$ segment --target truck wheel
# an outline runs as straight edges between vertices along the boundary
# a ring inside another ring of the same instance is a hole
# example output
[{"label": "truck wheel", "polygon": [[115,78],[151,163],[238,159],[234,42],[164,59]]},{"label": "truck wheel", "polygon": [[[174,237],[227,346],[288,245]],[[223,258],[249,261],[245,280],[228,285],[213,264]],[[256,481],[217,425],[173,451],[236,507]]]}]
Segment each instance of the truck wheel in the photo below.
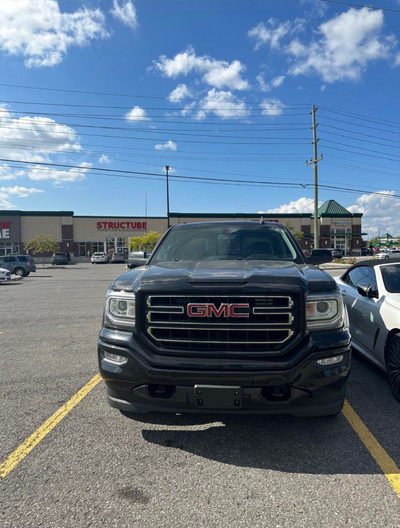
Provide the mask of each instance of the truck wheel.
[{"label": "truck wheel", "polygon": [[386,353],[386,360],[387,372],[390,386],[396,399],[400,402],[400,333],[395,334],[389,342]]},{"label": "truck wheel", "polygon": [[19,267],[14,270],[14,274],[20,277],[23,277],[25,273],[25,270],[21,267]]}]

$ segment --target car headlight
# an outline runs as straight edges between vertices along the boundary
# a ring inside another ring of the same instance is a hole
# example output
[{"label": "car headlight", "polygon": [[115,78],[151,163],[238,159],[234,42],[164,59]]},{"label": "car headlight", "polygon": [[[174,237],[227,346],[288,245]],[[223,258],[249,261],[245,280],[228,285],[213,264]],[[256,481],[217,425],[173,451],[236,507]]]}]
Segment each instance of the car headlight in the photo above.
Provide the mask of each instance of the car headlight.
[{"label": "car headlight", "polygon": [[306,315],[307,325],[310,330],[325,330],[349,326],[348,325],[347,312],[341,294],[336,292],[336,293],[329,295],[311,295],[307,298],[306,307]]},{"label": "car headlight", "polygon": [[135,324],[135,297],[132,293],[118,292],[111,292],[106,301],[106,314],[110,321],[116,324],[121,324],[130,326]]}]

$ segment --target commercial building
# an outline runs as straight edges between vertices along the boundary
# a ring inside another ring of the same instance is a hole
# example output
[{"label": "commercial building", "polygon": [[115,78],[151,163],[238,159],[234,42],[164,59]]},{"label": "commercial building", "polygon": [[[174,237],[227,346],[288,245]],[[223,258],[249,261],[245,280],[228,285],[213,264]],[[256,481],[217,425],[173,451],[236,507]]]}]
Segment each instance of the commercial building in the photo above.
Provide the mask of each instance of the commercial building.
[{"label": "commercial building", "polygon": [[[130,237],[140,236],[152,231],[164,233],[168,224],[168,217],[145,217],[86,216],[74,215],[73,211],[27,211],[5,210],[0,212],[0,256],[18,252],[24,252],[24,244],[38,234],[50,235],[59,241],[61,251],[68,251],[74,259],[84,259],[87,255],[97,251],[109,252],[113,247],[115,251],[121,251],[128,246]],[[361,254],[362,238],[362,213],[352,213],[333,200],[328,200],[319,209],[319,248],[338,248],[355,255]],[[301,245],[304,250],[313,248],[313,214],[307,213],[170,213],[170,224],[201,221],[244,220],[258,221],[262,218],[267,221],[283,222],[295,233],[302,233]]]}]

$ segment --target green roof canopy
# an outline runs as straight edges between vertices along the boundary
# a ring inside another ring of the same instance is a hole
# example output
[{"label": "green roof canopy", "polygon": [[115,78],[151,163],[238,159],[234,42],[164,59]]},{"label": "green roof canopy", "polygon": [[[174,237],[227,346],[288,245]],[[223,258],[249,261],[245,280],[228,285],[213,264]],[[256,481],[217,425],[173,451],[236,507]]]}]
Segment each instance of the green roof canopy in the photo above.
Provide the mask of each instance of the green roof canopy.
[{"label": "green roof canopy", "polygon": [[323,216],[330,216],[328,217],[337,216],[350,216],[348,217],[354,216],[350,212],[334,200],[330,199],[332,200],[327,200],[324,204],[319,207],[318,211],[318,215],[322,217]]}]

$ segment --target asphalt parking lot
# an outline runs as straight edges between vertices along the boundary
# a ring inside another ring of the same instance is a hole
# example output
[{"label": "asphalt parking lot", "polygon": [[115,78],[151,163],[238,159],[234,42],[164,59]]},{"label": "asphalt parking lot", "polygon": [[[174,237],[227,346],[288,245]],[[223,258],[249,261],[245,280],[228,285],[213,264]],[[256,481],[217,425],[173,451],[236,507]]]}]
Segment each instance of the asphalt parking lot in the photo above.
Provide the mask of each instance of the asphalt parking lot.
[{"label": "asphalt parking lot", "polygon": [[[279,527],[400,526],[400,434],[400,406],[392,396],[384,374],[354,354],[347,398],[348,411],[335,418],[304,419],[287,416],[213,416],[147,414],[134,420],[107,406],[103,384],[97,377],[96,339],[100,326],[105,293],[111,280],[125,269],[121,264],[91,265],[86,263],[51,269],[41,269],[27,278],[0,285],[0,507],[2,527],[155,527]],[[360,419],[351,424],[354,411]]]}]

